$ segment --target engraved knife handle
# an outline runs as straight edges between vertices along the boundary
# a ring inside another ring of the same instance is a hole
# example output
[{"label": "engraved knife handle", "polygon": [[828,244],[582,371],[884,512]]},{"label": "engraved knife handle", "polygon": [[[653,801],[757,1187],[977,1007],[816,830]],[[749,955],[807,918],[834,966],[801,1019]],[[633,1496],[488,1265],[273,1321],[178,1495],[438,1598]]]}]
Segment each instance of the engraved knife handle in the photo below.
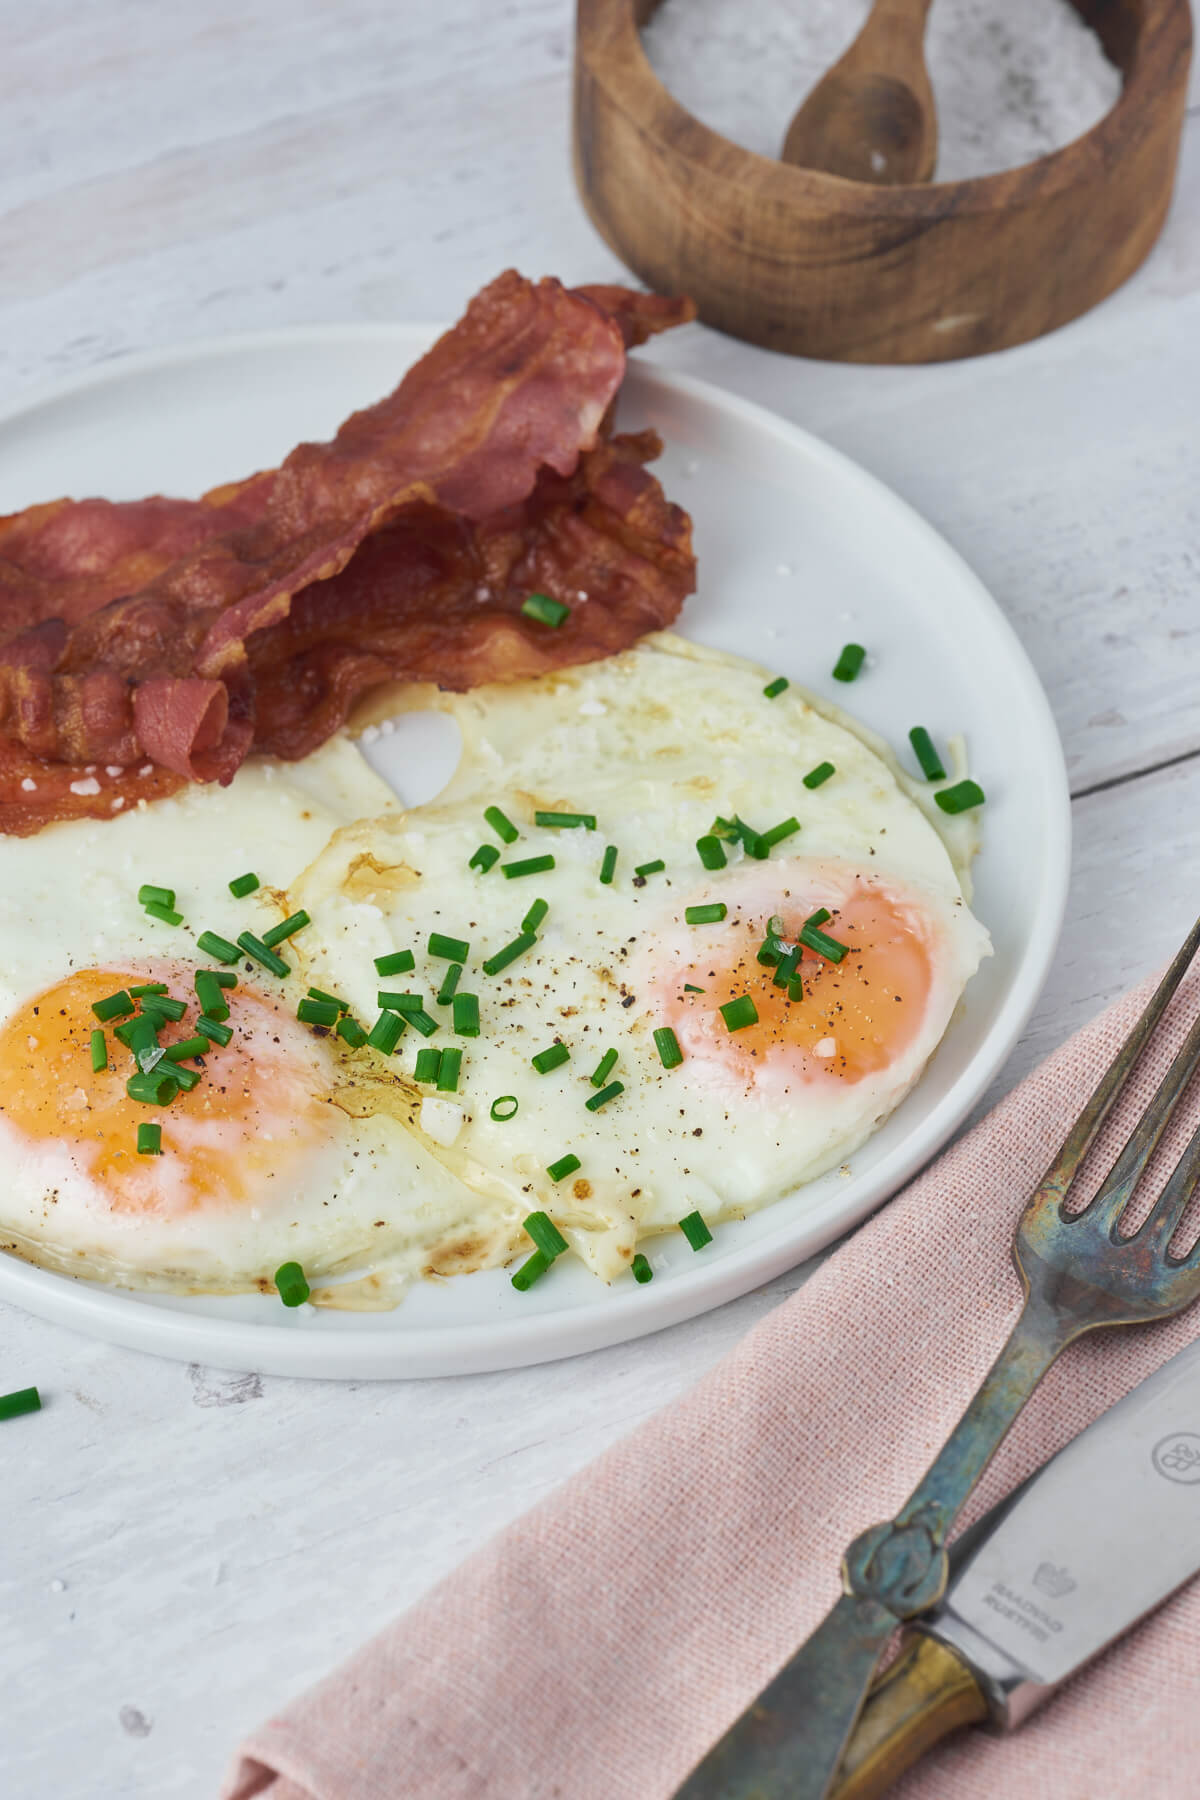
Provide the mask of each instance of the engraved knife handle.
[{"label": "engraved knife handle", "polygon": [[987,1716],[986,1701],[970,1669],[939,1640],[919,1634],[910,1635],[899,1656],[872,1687],[848,1745],[829,1800],[878,1800],[908,1768],[944,1737]]}]

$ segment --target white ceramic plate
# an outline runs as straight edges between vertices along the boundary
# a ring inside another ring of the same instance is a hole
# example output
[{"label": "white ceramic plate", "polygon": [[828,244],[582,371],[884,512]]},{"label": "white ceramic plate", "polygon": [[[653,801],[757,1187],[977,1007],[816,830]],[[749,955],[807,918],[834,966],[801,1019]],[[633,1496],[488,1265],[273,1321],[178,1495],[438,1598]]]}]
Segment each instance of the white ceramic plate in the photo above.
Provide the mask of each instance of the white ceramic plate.
[{"label": "white ceramic plate", "polygon": [[[931,1158],[962,1120],[1008,1055],[1034,1003],[1056,946],[1067,886],[1070,823],[1065,769],[1049,706],[1022,648],[988,593],[955,552],[896,496],[840,454],[757,406],[634,359],[622,394],[621,423],[657,426],[669,446],[659,466],[667,491],[694,514],[701,592],[686,605],[681,629],[696,640],[749,656],[831,695],[830,671],[843,641],[862,641],[872,652],[866,673],[835,697],[899,746],[918,721],[940,738],[966,731],[972,769],[988,791],[984,849],[977,863],[975,910],[992,933],[995,953],[970,984],[964,1004],[916,1090],[853,1160],[852,1175],[833,1173],[746,1220],[717,1226],[713,1244],[695,1255],[682,1239],[655,1241],[653,1284],[601,1286],[577,1264],[521,1295],[501,1270],[416,1287],[391,1315],[283,1310],[273,1298],[174,1298],[113,1290],[51,1274],[0,1254],[0,1296],[61,1323],[139,1349],[216,1365],[292,1375],[373,1378],[482,1371],[564,1356],[648,1333],[723,1303],[806,1258],[858,1222]],[[436,334],[426,327],[357,325],[232,338],[125,361],[0,418],[0,514],[63,493],[134,497],[158,491],[190,494],[280,459],[299,439],[329,436],[347,412],[382,395]],[[370,758],[410,804],[432,797],[454,767],[444,719],[412,720],[373,747]]]}]

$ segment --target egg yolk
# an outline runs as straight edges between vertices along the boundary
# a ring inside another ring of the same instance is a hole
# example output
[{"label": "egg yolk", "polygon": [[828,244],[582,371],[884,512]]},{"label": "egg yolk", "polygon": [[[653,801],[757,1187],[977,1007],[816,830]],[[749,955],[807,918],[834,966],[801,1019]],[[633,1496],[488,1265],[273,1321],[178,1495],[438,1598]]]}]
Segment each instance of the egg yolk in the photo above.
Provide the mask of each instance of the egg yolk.
[{"label": "egg yolk", "polygon": [[[174,967],[147,974],[93,969],[78,971],[25,1005],[0,1028],[0,1117],[35,1144],[57,1143],[115,1211],[174,1213],[284,1200],[280,1182],[331,1135],[328,1078],[316,1040],[270,997],[243,983],[225,993],[233,1036],[227,1047],[214,1044],[204,1054],[201,1081],[162,1107],[131,1099],[125,1081],[137,1071],[132,1054],[106,1024],[108,1068],[94,1073],[91,1066],[91,1033],[100,1026],[91,1005],[118,990],[152,980],[165,980],[174,997],[190,1002],[187,1016],[158,1034],[163,1047],[195,1035],[196,1004],[189,969]],[[162,1126],[162,1156],[140,1155],[137,1150],[138,1125],[145,1122]]]},{"label": "egg yolk", "polygon": [[[769,926],[767,918],[742,916],[714,942],[715,957],[695,959],[676,988],[676,1027],[682,1042],[697,1031],[709,1052],[715,1047],[748,1075],[789,1047],[803,1052],[809,1073],[853,1083],[896,1062],[917,1036],[925,1011],[933,974],[927,929],[906,905],[878,886],[862,885],[818,929],[848,949],[841,962],[830,961],[806,948],[798,970],[804,997],[793,999],[774,980],[776,969],[757,960]],[[730,1030],[718,1008],[745,995],[752,999],[758,1020],[740,1029]],[[791,944],[817,903],[780,902],[786,940]],[[703,993],[682,991],[684,982],[703,989]]]}]

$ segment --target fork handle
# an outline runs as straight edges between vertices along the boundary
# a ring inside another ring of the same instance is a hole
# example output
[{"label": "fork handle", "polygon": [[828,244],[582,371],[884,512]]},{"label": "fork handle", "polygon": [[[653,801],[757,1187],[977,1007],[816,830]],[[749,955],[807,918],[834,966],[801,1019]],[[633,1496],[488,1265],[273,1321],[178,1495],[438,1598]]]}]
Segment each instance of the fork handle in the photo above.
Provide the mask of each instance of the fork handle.
[{"label": "fork handle", "polygon": [[1061,1317],[1039,1297],[1030,1295],[1010,1335],[954,1429],[898,1516],[897,1525],[922,1524],[935,1546],[940,1546],[1004,1437],[1050,1366],[1080,1331],[1079,1320]]},{"label": "fork handle", "polygon": [[677,1790],[678,1800],[819,1800],[839,1763],[883,1650],[900,1621],[877,1600],[844,1593],[797,1653]]},{"label": "fork handle", "polygon": [[1005,1345],[940,1453],[896,1519],[863,1532],[843,1557],[843,1595],[805,1643],[679,1788],[676,1800],[825,1800],[883,1650],[895,1626],[932,1606],[944,1591],[947,1575],[944,1538],[994,1452],[1047,1369],[1080,1329],[1077,1322],[1061,1321],[1041,1299],[1030,1296]]}]

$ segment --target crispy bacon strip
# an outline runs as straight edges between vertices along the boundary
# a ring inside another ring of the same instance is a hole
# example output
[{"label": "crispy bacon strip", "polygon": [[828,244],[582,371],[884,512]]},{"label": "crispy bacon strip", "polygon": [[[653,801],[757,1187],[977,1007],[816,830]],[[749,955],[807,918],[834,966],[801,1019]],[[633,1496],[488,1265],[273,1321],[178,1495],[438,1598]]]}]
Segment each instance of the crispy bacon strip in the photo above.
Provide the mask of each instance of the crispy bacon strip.
[{"label": "crispy bacon strip", "polygon": [[[139,782],[100,781],[95,769],[153,762],[169,791],[181,780],[228,780],[253,743],[295,757],[323,742],[364,687],[397,676],[463,686],[601,655],[670,620],[693,583],[688,522],[641,466],[655,448],[603,443],[628,344],[690,316],[690,304],[613,288],[567,291],[552,279],[533,285],[510,271],[491,284],[386,401],[352,416],[329,445],[301,445],[280,468],[213,491],[200,501],[54,502],[0,522],[0,740],[0,812],[0,830],[23,831],[82,812],[111,817],[114,799],[146,797]],[[591,598],[559,635],[521,619],[519,602],[533,586],[569,599],[582,587]]]},{"label": "crispy bacon strip", "polygon": [[[431,682],[460,691],[487,681],[515,680],[607,655],[672,622],[694,581],[689,520],[643,467],[662,447],[654,432],[614,438],[587,454],[569,480],[544,471],[529,502],[475,525],[434,510],[404,515],[370,539],[341,575],[296,597],[287,621],[252,639],[250,651],[257,692],[257,744],[288,760],[304,756],[342,723],[359,695],[388,678]],[[556,630],[522,616],[521,603],[535,590],[561,600],[572,608],[569,619]]]}]

